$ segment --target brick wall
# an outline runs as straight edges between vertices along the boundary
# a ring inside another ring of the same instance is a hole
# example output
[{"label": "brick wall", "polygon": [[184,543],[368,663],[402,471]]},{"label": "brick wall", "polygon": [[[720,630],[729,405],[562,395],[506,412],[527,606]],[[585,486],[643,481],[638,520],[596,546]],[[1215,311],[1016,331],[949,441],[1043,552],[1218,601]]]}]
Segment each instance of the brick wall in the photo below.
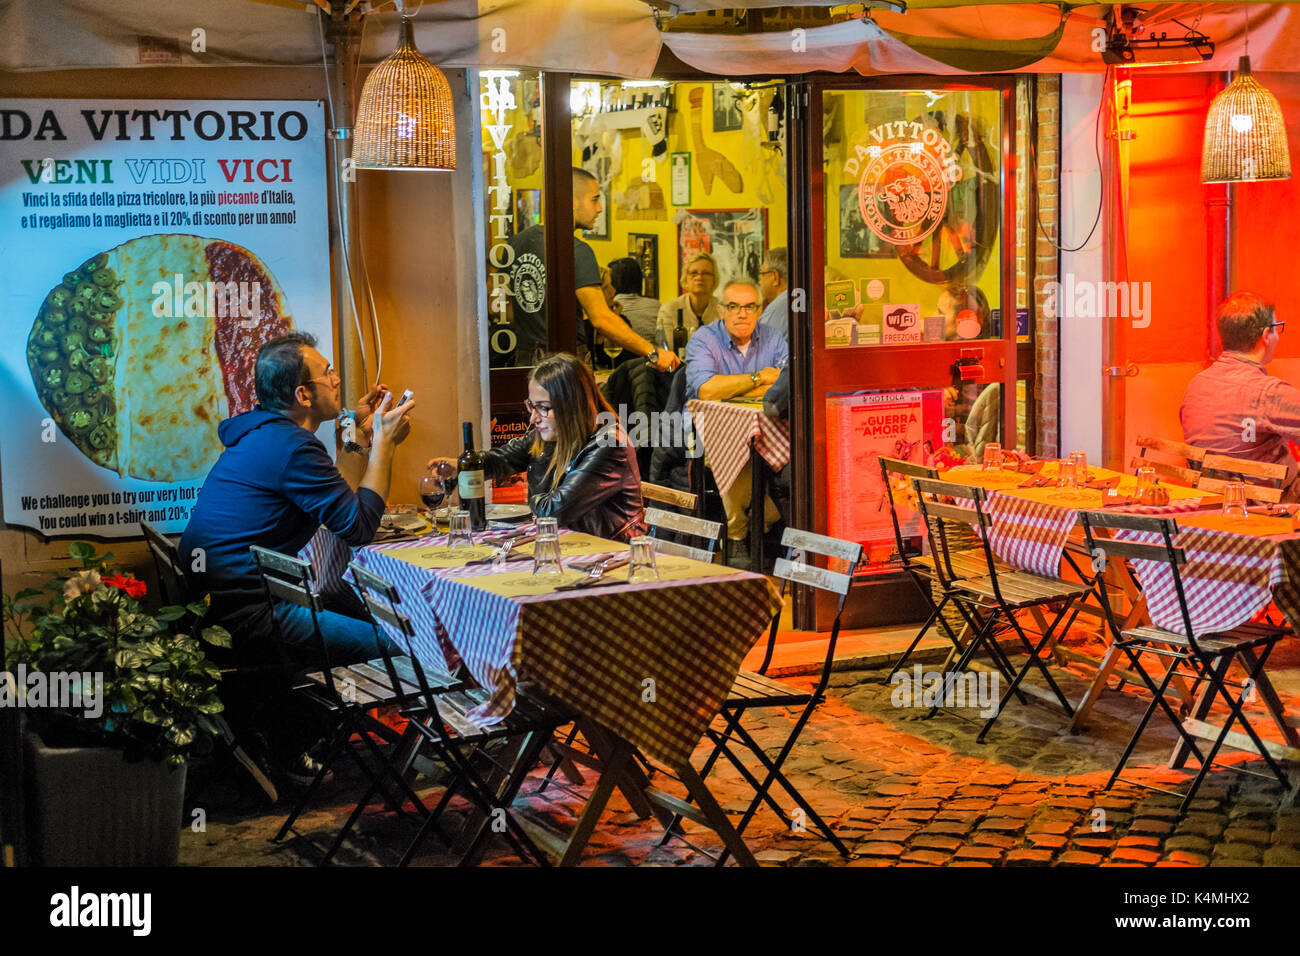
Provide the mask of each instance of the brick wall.
[{"label": "brick wall", "polygon": [[[1035,306],[1031,314],[1035,332],[1035,374],[1034,399],[1037,416],[1037,452],[1043,457],[1059,455],[1059,339],[1057,318],[1046,316],[1043,308],[1045,283],[1059,280],[1057,250],[1039,231],[1035,222],[1032,233],[1036,238]],[[1035,75],[1037,102],[1036,172],[1038,187],[1038,218],[1050,235],[1059,236],[1060,134],[1060,75]]]}]

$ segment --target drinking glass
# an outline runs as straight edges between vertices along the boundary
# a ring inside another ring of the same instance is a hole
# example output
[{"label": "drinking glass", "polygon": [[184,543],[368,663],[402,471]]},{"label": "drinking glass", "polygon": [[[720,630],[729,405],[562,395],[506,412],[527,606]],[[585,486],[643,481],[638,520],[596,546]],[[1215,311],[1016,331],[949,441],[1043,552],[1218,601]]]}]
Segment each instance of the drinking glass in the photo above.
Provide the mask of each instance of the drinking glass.
[{"label": "drinking glass", "polygon": [[1139,467],[1136,471],[1136,493],[1140,500],[1141,496],[1155,485],[1156,479],[1155,469],[1150,467]]},{"label": "drinking glass", "polygon": [[536,536],[534,544],[534,553],[533,576],[545,578],[559,578],[562,574],[561,555],[558,537],[558,526],[557,519],[550,517],[537,518],[536,527]]},{"label": "drinking glass", "polygon": [[611,363],[621,355],[623,348],[619,343],[606,339],[602,347],[605,354],[611,361]]},{"label": "drinking glass", "polygon": [[641,583],[659,579],[656,562],[656,553],[654,547],[654,539],[648,536],[642,535],[631,538],[630,545],[629,583]]},{"label": "drinking glass", "polygon": [[1057,462],[1058,468],[1057,486],[1064,488],[1072,488],[1077,487],[1077,482],[1076,477],[1077,471],[1074,462],[1068,459],[1062,459]]},{"label": "drinking glass", "polygon": [[1000,469],[1002,466],[1002,448],[1000,444],[992,443],[988,443],[984,446],[983,461],[983,469],[987,470],[992,469]]},{"label": "drinking glass", "polygon": [[445,502],[449,506],[453,500],[458,488],[458,473],[456,465],[452,462],[447,460],[440,460],[434,464],[432,472],[441,485],[445,498]]},{"label": "drinking glass", "polygon": [[1082,487],[1088,482],[1089,478],[1086,452],[1080,451],[1070,452],[1069,459],[1073,464],[1075,469],[1076,484]]},{"label": "drinking glass", "polygon": [[451,511],[449,515],[449,524],[448,547],[453,548],[463,546],[468,547],[473,545],[470,522],[470,514],[468,510],[462,508],[458,508]]},{"label": "drinking glass", "polygon": [[1230,481],[1225,483],[1223,492],[1222,515],[1226,518],[1247,518],[1246,485],[1240,481]]},{"label": "drinking glass", "polygon": [[420,499],[426,509],[428,520],[432,523],[435,519],[436,511],[446,497],[446,487],[432,467],[418,482],[418,491]]}]

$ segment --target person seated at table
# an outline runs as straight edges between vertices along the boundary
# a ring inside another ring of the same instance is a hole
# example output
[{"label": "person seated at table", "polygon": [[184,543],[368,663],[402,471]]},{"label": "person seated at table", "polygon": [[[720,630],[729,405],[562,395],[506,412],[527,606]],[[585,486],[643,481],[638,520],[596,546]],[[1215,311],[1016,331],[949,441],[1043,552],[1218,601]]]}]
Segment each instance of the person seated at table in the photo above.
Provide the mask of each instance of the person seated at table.
[{"label": "person seated at table", "polygon": [[683,294],[675,299],[664,302],[660,308],[658,318],[657,342],[660,346],[671,350],[673,346],[673,334],[676,327],[678,311],[682,312],[683,326],[691,337],[701,327],[715,322],[719,315],[713,293],[717,283],[718,274],[716,262],[709,253],[698,253],[687,262],[682,279]]},{"label": "person seated at table", "polygon": [[[494,480],[527,471],[529,507],[537,517],[555,517],[560,526],[606,539],[626,541],[646,531],[637,462],[626,432],[596,386],[592,370],[571,354],[561,353],[548,357],[535,367],[529,379],[527,408],[531,425],[530,431],[501,446],[483,452],[485,477]],[[447,458],[429,460],[430,468],[438,461],[456,462]]]},{"label": "person seated at table", "polygon": [[[759,324],[759,289],[749,279],[734,279],[723,288],[720,307],[721,321],[704,327],[691,338],[686,351],[686,398],[719,401],[738,398],[760,399],[777,380],[789,357],[786,338],[773,329]],[[750,560],[747,537],[748,512],[752,494],[752,473],[748,460],[731,487],[722,497],[727,525],[729,563],[736,567],[747,567]],[[770,497],[764,497],[765,530],[769,530],[781,517]]]},{"label": "person seated at table", "polygon": [[1300,389],[1281,379],[1267,374],[1265,367],[1272,358],[1285,323],[1276,321],[1274,307],[1256,294],[1239,290],[1226,298],[1218,307],[1216,318],[1223,350],[1215,361],[1189,381],[1179,414],[1185,441],[1214,452],[1255,461],[1287,465],[1287,474],[1283,487],[1283,501],[1300,501],[1300,474],[1287,442],[1300,442]]},{"label": "person seated at table", "polygon": [[637,334],[650,341],[655,341],[658,315],[661,304],[657,299],[642,295],[644,280],[642,267],[635,257],[628,256],[610,261],[608,269],[620,313]]}]

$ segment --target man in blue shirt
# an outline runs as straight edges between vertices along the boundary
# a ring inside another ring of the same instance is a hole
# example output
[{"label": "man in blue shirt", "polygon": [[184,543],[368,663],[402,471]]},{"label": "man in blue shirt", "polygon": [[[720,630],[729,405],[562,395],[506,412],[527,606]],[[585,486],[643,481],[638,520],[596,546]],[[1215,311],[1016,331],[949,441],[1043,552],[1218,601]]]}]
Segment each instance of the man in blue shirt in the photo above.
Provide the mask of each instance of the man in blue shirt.
[{"label": "man in blue shirt", "polygon": [[[719,401],[740,397],[760,399],[777,379],[788,358],[788,347],[784,336],[759,323],[759,290],[750,280],[738,278],[723,288],[719,310],[722,320],[702,327],[691,337],[686,350],[686,398]],[[746,533],[752,492],[751,467],[747,462],[732,486],[722,497],[727,520],[729,564],[747,568],[749,561]],[[764,498],[765,529],[770,529],[781,517],[771,498]]]},{"label": "man in blue shirt", "polygon": [[772,248],[764,255],[759,273],[759,286],[765,306],[760,319],[760,324],[776,331],[784,338],[788,335],[789,316],[788,299],[788,253],[785,247]]}]

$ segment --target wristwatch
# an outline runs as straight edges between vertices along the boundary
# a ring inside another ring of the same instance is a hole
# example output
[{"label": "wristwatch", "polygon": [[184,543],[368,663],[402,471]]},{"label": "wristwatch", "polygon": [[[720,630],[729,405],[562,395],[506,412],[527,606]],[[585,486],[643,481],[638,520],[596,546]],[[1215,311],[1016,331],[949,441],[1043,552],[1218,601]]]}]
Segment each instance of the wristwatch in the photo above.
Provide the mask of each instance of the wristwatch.
[{"label": "wristwatch", "polygon": [[752,382],[754,386],[758,386],[760,383],[760,379],[761,377],[759,371],[751,371],[749,374]]}]

